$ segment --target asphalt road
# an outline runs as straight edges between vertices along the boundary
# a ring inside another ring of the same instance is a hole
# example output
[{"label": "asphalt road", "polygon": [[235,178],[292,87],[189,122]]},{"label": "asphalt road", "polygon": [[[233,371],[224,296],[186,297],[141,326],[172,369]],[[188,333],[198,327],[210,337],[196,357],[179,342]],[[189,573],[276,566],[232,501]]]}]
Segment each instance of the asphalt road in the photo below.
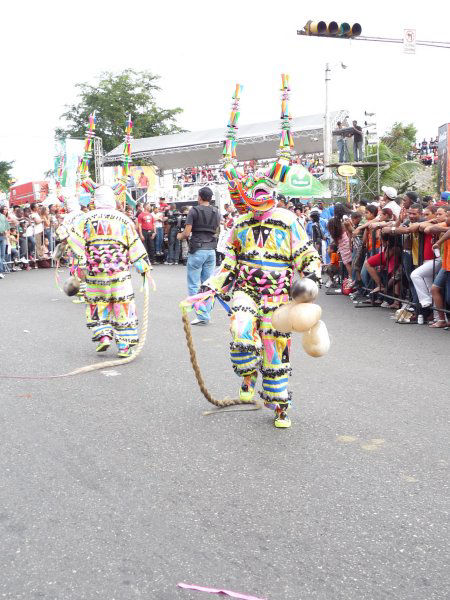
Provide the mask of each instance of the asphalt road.
[{"label": "asphalt road", "polygon": [[[0,598],[60,600],[198,599],[215,596],[176,588],[178,582],[224,588],[272,600],[310,600],[444,599],[449,597],[448,542],[448,333],[419,326],[395,325],[386,309],[354,309],[345,297],[320,297],[333,343],[329,356],[314,360],[303,353],[299,338],[294,343],[292,388],[295,395],[291,430],[275,430],[268,411],[201,416],[209,406],[198,391],[188,360],[177,304],[185,295],[185,267],[158,266],[156,270],[157,293],[152,294],[149,339],[141,357],[132,364],[69,379],[43,380],[1,380],[0,439]],[[12,273],[0,283],[1,334],[0,367],[1,374],[37,375],[62,373],[98,360],[84,324],[84,307],[73,305],[54,286],[52,270]],[[194,330],[200,362],[213,393],[220,395],[235,394],[239,382],[228,364],[227,316],[216,306],[211,326]]]}]

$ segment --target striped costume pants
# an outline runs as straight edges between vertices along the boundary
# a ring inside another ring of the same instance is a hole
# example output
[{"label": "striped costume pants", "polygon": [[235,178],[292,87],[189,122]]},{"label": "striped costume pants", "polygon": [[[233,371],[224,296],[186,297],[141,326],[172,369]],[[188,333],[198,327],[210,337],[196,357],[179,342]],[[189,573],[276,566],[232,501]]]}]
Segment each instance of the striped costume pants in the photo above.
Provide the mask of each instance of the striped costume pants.
[{"label": "striped costume pants", "polygon": [[236,291],[233,296],[232,306],[231,327],[232,338],[230,355],[232,364],[235,372],[242,377],[255,374],[259,370],[262,375],[262,390],[260,394],[266,406],[272,409],[279,408],[287,408],[291,402],[291,395],[288,389],[288,379],[291,369],[289,360],[290,346],[290,334],[281,333],[273,329],[271,321],[273,312],[280,306],[288,301],[288,295],[277,296],[262,296],[260,303],[256,303],[249,295],[241,291]]}]

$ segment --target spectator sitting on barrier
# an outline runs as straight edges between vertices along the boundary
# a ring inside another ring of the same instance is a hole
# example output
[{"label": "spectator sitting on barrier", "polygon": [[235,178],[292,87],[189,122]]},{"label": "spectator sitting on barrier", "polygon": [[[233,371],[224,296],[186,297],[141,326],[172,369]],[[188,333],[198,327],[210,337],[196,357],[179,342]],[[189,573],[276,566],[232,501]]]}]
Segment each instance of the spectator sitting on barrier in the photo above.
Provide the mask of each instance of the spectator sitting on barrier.
[{"label": "spectator sitting on barrier", "polygon": [[[382,285],[383,268],[387,270],[384,274],[384,286],[387,292],[391,287],[396,292],[398,277],[397,271],[401,263],[401,247],[398,239],[394,236],[385,233],[381,233],[381,244],[382,242],[381,252],[365,260],[365,266],[369,275],[375,283],[375,288],[370,292],[372,296],[381,291]],[[400,304],[395,301],[391,308],[399,308]],[[379,274],[376,267],[380,268],[380,274]]]},{"label": "spectator sitting on barrier", "polygon": [[[432,297],[431,290],[433,281],[440,269],[442,261],[440,256],[436,258],[432,247],[433,241],[433,236],[440,235],[446,230],[447,226],[444,222],[436,225],[435,226],[433,217],[437,207],[429,206],[424,209],[423,214],[427,220],[418,224],[418,231],[424,235],[423,250],[423,263],[411,273],[411,279],[415,288],[420,306],[424,309],[429,308],[432,304]],[[429,310],[428,320],[432,320],[432,314]]]},{"label": "spectator sitting on barrier", "polygon": [[404,273],[408,281],[410,291],[415,310],[415,314],[409,322],[416,322],[420,305],[414,285],[411,279],[411,274],[413,270],[419,266],[419,245],[418,224],[422,219],[422,208],[420,204],[416,203],[411,205],[408,211],[408,219],[398,227],[393,226],[384,228],[382,231],[391,235],[398,236],[404,236],[403,241],[402,261]]},{"label": "spectator sitting on barrier", "polygon": [[442,266],[438,274],[433,283],[431,290],[434,304],[437,310],[438,319],[429,327],[436,328],[443,328],[448,326],[444,311],[444,297],[448,306],[450,303],[450,207],[447,211],[446,225],[447,229],[439,238],[432,248],[441,251],[442,261]]},{"label": "spectator sitting on barrier", "polygon": [[13,263],[12,271],[18,271],[21,269],[18,267],[19,261],[19,253],[18,248],[19,240],[17,228],[16,226],[12,225],[9,231],[7,236],[9,249],[9,261]]}]

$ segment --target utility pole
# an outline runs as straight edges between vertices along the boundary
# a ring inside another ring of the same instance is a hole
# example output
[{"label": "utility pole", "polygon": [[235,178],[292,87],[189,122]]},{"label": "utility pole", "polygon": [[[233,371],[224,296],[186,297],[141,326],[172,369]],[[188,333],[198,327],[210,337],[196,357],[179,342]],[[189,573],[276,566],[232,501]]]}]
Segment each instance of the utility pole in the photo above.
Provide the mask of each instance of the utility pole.
[{"label": "utility pole", "polygon": [[323,137],[324,159],[324,179],[326,180],[330,179],[331,171],[328,165],[330,164],[331,156],[331,128],[329,110],[329,84],[331,71],[329,63],[326,63],[325,70],[325,105],[324,124]]}]

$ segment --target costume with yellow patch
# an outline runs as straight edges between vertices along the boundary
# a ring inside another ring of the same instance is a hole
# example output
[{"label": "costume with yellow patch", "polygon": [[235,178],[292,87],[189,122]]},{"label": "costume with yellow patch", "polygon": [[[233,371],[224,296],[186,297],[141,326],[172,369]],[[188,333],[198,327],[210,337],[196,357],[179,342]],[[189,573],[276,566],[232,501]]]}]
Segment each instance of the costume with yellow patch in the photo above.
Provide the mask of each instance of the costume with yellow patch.
[{"label": "costume with yellow patch", "polygon": [[109,186],[102,186],[96,189],[94,197],[96,209],[85,214],[75,227],[68,239],[69,244],[78,261],[78,268],[85,272],[86,288],[85,294],[87,327],[91,329],[93,341],[98,341],[105,336],[111,339],[115,338],[118,345],[130,346],[138,343],[137,319],[130,270],[132,264],[141,275],[150,269],[146,251],[136,232],[133,224],[126,215],[115,209],[115,195]]},{"label": "costume with yellow patch", "polygon": [[231,298],[231,362],[236,373],[244,379],[242,388],[251,394],[255,385],[258,369],[262,374],[262,397],[266,406],[278,411],[286,411],[291,401],[291,394],[288,390],[288,377],[290,373],[290,332],[284,333],[274,328],[272,318],[275,311],[289,302],[294,272],[320,280],[321,266],[320,258],[295,214],[285,209],[276,207],[272,192],[277,184],[285,179],[289,169],[291,149],[294,143],[289,129],[288,92],[288,76],[282,76],[282,107],[279,159],[266,171],[244,176],[235,166],[235,155],[239,95],[242,87],[237,85],[224,150],[224,174],[228,182],[230,195],[237,209],[241,214],[229,236],[225,257],[217,273],[205,283],[206,287],[225,297]]}]

